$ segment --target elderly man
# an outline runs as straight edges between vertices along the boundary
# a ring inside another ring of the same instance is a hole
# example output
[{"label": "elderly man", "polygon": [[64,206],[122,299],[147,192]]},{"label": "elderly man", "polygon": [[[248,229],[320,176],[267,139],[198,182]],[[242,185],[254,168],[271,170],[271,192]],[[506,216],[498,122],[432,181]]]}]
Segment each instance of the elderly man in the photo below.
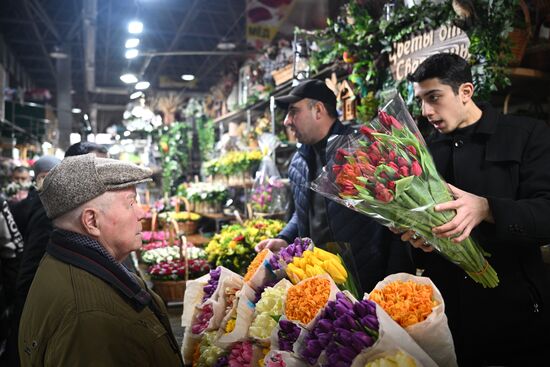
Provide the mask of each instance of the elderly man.
[{"label": "elderly man", "polygon": [[144,283],[125,269],[120,263],[132,251],[141,247],[141,220],[144,214],[136,202],[135,184],[150,181],[151,171],[131,164],[87,154],[66,158],[46,176],[40,195],[48,217],[53,220],[54,229],[45,254],[35,276],[24,308],[19,330],[19,352],[22,366],[181,366],[183,363],[166,315],[166,310],[160,298],[148,289]]}]

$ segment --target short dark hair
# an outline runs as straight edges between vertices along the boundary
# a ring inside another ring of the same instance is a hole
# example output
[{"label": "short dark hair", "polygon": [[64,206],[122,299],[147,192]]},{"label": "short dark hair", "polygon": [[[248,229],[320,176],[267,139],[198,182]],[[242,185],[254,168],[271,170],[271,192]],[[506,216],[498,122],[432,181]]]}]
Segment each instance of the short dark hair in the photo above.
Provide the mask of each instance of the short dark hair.
[{"label": "short dark hair", "polygon": [[107,154],[108,152],[107,148],[101,145],[91,142],[80,142],[72,145],[68,148],[66,152],[64,157],[67,157],[87,154],[89,153],[96,152],[104,154]]},{"label": "short dark hair", "polygon": [[23,172],[30,172],[30,169],[28,167],[24,166],[18,166],[13,169],[12,174],[18,172],[22,173]]},{"label": "short dark hair", "polygon": [[466,60],[456,54],[440,53],[431,56],[424,60],[418,67],[414,73],[408,75],[407,79],[410,81],[419,83],[428,79],[437,78],[443,84],[449,85],[455,94],[458,94],[459,88],[463,83],[472,83],[472,75],[470,66]]},{"label": "short dark hair", "polygon": [[323,105],[326,110],[329,117],[333,118],[337,118],[338,116],[337,110],[335,106],[329,104],[318,100],[312,99],[308,99],[308,103],[310,108],[312,108],[315,104],[319,102],[319,103],[323,104]]}]

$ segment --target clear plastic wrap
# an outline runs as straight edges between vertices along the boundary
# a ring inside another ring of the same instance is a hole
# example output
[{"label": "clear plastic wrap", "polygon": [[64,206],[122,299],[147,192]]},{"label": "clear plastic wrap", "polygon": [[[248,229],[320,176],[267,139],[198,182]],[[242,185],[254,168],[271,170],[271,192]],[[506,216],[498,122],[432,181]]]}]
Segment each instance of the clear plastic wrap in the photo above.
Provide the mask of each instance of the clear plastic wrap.
[{"label": "clear plastic wrap", "polygon": [[358,133],[339,137],[328,142],[327,150],[328,163],[319,177],[312,182],[311,188],[317,192],[352,209],[375,219],[384,225],[405,230],[412,229],[447,259],[464,269],[471,278],[485,287],[495,287],[499,284],[497,274],[485,258],[483,249],[470,237],[459,243],[455,243],[449,238],[438,238],[432,232],[432,228],[449,222],[455,215],[454,211],[435,212],[434,205],[454,200],[446,184],[437,171],[434,162],[420,133],[400,96],[396,93],[370,123],[360,128]]},{"label": "clear plastic wrap", "polygon": [[279,213],[285,211],[286,205],[286,187],[281,179],[280,174],[273,158],[273,154],[280,142],[276,136],[268,133],[263,133],[258,139],[259,146],[263,155],[263,159],[255,176],[250,199],[251,206],[255,213],[264,214],[268,214]]}]

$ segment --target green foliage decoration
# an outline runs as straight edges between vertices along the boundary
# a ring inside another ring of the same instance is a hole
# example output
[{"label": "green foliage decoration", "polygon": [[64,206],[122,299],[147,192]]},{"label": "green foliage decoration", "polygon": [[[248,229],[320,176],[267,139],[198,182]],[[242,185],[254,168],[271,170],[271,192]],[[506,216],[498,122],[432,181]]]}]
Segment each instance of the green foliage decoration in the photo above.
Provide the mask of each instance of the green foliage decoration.
[{"label": "green foliage decoration", "polygon": [[[350,69],[349,80],[353,82],[360,98],[366,98],[370,91],[376,94],[383,89],[396,88],[403,92],[410,92],[406,81],[396,82],[389,71],[389,58],[394,43],[405,40],[413,34],[429,29],[435,29],[444,24],[455,22],[457,18],[449,1],[437,4],[425,0],[409,9],[403,6],[396,9],[388,21],[384,18],[376,19],[370,15],[364,0],[353,0],[342,8],[341,15],[334,20],[328,20],[326,28],[315,33],[317,48],[310,59],[310,65],[313,70],[319,70],[323,64],[337,63]],[[471,65],[478,98],[487,99],[492,92],[510,84],[504,69],[508,64],[511,57],[510,45],[507,36],[512,27],[512,23],[518,0],[473,0],[476,16],[471,27],[465,30],[471,42],[469,50]],[[341,60],[345,51],[348,57],[347,65]]]}]

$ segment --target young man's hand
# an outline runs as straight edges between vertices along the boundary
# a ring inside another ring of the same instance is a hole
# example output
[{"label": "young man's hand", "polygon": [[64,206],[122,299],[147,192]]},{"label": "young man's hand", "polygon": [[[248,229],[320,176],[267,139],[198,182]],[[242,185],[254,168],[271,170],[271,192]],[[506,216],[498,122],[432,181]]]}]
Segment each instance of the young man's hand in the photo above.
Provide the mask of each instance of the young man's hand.
[{"label": "young man's hand", "polygon": [[418,248],[425,252],[431,252],[435,249],[422,237],[418,236],[415,231],[411,230],[403,231],[405,232],[399,230],[395,228],[389,227],[390,231],[396,234],[401,235],[401,240],[405,242],[409,242],[413,247]]},{"label": "young man's hand", "polygon": [[487,199],[467,192],[459,189],[449,184],[450,189],[456,199],[448,202],[436,205],[434,209],[438,212],[449,210],[456,210],[456,216],[449,222],[443,225],[433,228],[432,231],[437,237],[443,238],[457,236],[451,240],[456,243],[458,243],[466,239],[477,225],[483,221],[494,223],[494,220]]},{"label": "young man's hand", "polygon": [[260,242],[256,245],[255,250],[258,252],[266,248],[272,251],[273,252],[277,252],[282,248],[288,246],[287,242],[285,240],[277,238],[272,238],[274,239],[267,239]]}]

